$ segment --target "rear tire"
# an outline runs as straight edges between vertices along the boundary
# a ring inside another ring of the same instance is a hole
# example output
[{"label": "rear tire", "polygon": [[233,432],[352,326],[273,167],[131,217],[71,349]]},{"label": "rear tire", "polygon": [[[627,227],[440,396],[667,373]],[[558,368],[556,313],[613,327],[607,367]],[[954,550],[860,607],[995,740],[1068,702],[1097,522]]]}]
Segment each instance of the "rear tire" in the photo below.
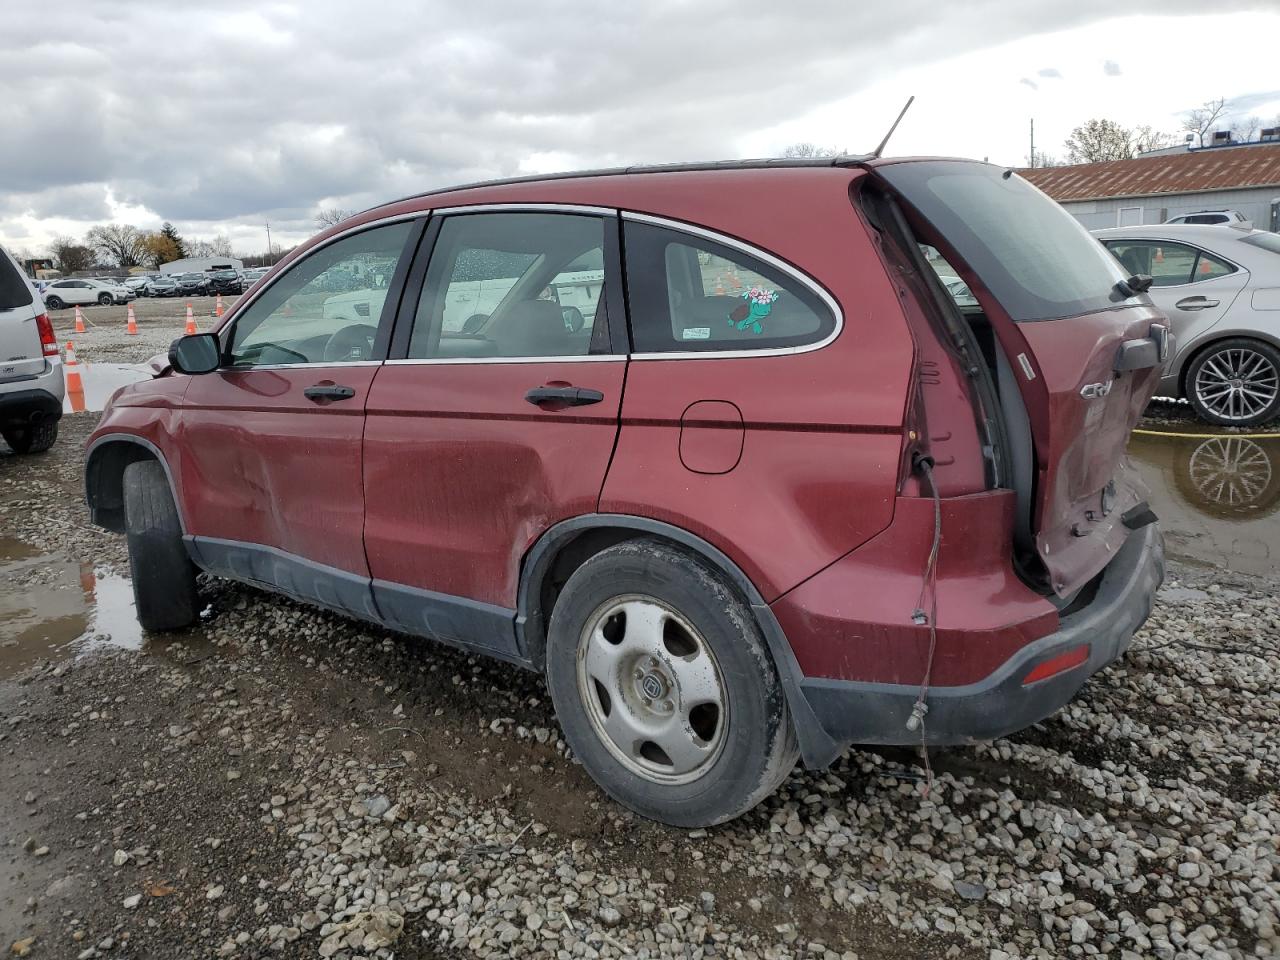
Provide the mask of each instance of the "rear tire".
[{"label": "rear tire", "polygon": [[123,476],[125,527],[128,543],[132,583],[138,620],[146,631],[166,631],[185,628],[197,620],[200,608],[196,583],[196,569],[183,545],[181,525],[165,471],[157,460],[145,460],[127,464]]},{"label": "rear tire", "polygon": [[1266,342],[1236,336],[1214,344],[1197,356],[1187,369],[1184,392],[1196,413],[1205,422],[1224,426],[1255,427],[1280,416],[1280,352]]},{"label": "rear tire", "polygon": [[58,421],[50,421],[31,426],[17,427],[5,429],[2,434],[5,441],[16,454],[40,453],[48,450],[56,441],[58,434]]},{"label": "rear tire", "polygon": [[750,609],[716,571],[697,558],[665,542],[643,539],[623,543],[596,554],[571,575],[555,605],[548,632],[547,673],[550,691],[565,738],[590,775],[615,800],[649,819],[680,827],[703,827],[725,822],[748,811],[776,789],[796,765],[798,746],[776,669]]}]

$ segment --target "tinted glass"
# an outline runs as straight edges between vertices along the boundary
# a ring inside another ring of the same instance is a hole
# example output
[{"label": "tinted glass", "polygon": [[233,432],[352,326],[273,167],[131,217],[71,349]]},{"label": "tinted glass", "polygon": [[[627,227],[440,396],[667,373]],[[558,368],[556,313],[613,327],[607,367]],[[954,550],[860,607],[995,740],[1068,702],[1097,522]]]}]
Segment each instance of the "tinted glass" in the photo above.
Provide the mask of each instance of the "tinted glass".
[{"label": "tinted glass", "polygon": [[601,298],[604,281],[604,222],[596,217],[563,214],[511,213],[462,215],[446,218],[436,241],[413,328],[407,357],[421,359],[473,359],[515,357],[572,357],[608,351],[607,320]]},{"label": "tinted glass", "polygon": [[634,349],[640,353],[763,349],[800,346],[822,341],[835,329],[835,319],[829,308],[807,285],[785,271],[737,249],[675,230],[641,222],[625,223],[626,268]]},{"label": "tinted glass", "polygon": [[1106,241],[1105,245],[1117,259],[1126,276],[1144,274],[1152,276],[1154,287],[1179,285],[1190,283],[1197,256],[1198,250],[1181,244],[1162,241],[1127,241]]},{"label": "tinted glass", "polygon": [[953,161],[891,163],[876,170],[949,241],[1015,320],[1026,321],[1060,318],[1115,307],[1112,297],[1116,283],[1125,277],[1116,261],[1069,213],[1021,177],[987,164]]},{"label": "tinted glass", "polygon": [[20,306],[30,305],[33,301],[30,289],[18,270],[6,255],[0,252],[0,310],[10,310]]},{"label": "tinted glass", "polygon": [[388,286],[402,255],[412,224],[406,221],[357,233],[320,248],[290,267],[236,320],[228,352],[228,362],[235,367],[290,364],[348,362],[371,359],[373,341],[384,310]]},{"label": "tinted glass", "polygon": [[1234,273],[1236,268],[1232,265],[1209,253],[1201,251],[1193,275],[1193,282],[1213,279]]}]

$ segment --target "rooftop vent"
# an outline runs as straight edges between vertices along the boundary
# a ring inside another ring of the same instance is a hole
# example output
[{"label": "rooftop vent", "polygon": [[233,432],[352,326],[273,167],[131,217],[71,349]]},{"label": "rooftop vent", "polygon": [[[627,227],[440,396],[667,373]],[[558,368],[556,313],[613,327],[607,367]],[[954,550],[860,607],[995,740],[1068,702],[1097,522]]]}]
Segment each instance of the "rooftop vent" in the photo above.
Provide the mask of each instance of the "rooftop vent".
[{"label": "rooftop vent", "polygon": [[1280,141],[1280,126],[1276,127],[1264,128],[1260,131],[1260,142],[1271,142]]},{"label": "rooftop vent", "polygon": [[1232,135],[1231,131],[1214,131],[1212,138],[1212,145],[1224,145],[1232,142]]}]

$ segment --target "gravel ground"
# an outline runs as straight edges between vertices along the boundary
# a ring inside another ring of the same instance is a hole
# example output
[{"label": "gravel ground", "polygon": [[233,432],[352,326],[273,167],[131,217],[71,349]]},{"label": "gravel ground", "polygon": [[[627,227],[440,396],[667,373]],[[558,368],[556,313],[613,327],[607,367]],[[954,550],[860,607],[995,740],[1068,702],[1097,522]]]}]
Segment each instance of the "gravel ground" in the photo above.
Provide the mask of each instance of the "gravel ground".
[{"label": "gravel ground", "polygon": [[[212,297],[189,298],[143,298],[132,301],[138,330],[136,335],[127,334],[127,310],[125,306],[93,306],[81,308],[87,331],[80,334],[74,332],[74,309],[49,311],[60,345],[72,340],[75,344],[77,356],[81,361],[143,362],[157,353],[165,353],[174,339],[185,333],[185,307],[190,302],[198,328],[203,331],[211,330],[215,319],[216,299]],[[226,295],[223,299],[224,311],[240,298]]]},{"label": "gravel ground", "polygon": [[[566,753],[541,679],[477,658],[377,630],[220,580],[204,585],[211,605],[199,628],[140,650],[56,651],[0,685],[0,750],[6,773],[0,805],[0,926],[15,954],[36,957],[859,957],[863,958],[1280,957],[1280,747],[1277,742],[1280,605],[1267,582],[1174,565],[1156,612],[1123,661],[1098,675],[1061,715],[1009,739],[931,754],[935,783],[926,797],[920,760],[911,750],[851,751],[827,773],[795,772],[774,797],[735,823],[708,831],[673,831],[636,818],[606,799]],[[127,574],[122,538],[88,527],[80,493],[80,453],[96,414],[66,418],[61,440],[49,455],[19,459],[0,453],[0,552]],[[1,590],[35,590],[50,573],[31,558]],[[145,335],[119,348],[103,333],[100,347],[136,361]]]}]

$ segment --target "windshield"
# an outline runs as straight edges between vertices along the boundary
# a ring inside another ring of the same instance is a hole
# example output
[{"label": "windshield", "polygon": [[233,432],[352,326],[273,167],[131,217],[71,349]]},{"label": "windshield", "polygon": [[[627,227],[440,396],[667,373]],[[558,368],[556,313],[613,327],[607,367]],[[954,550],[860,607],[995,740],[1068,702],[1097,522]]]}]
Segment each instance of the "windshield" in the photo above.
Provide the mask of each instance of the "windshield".
[{"label": "windshield", "polygon": [[1020,176],[988,164],[958,161],[914,161],[877,166],[876,171],[928,220],[980,277],[1014,320],[1031,321],[1060,318],[1116,307],[1115,284],[1126,276],[1114,259],[1069,213]]}]

